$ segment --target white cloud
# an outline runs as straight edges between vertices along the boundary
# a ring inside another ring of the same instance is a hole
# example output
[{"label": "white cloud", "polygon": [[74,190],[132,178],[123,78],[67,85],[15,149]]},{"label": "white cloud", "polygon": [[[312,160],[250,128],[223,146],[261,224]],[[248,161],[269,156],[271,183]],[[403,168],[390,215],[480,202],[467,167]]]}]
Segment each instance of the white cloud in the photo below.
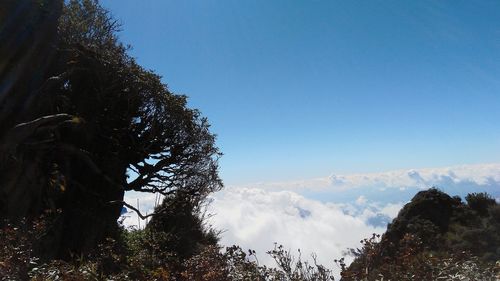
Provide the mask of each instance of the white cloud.
[{"label": "white cloud", "polygon": [[364,195],[360,195],[356,200],[356,204],[359,205],[364,205],[367,201],[366,197]]},{"label": "white cloud", "polygon": [[435,186],[440,187],[468,185],[472,187],[482,187],[486,188],[495,187],[500,187],[500,163],[488,164],[466,165],[439,168],[426,168],[420,169],[400,170],[378,173],[355,174],[339,175],[334,174],[327,177],[303,180],[299,181],[292,181],[248,184],[244,187],[256,188],[260,188],[268,190],[310,190],[314,191],[329,190],[342,190],[367,187],[376,188],[382,191],[393,188],[402,189],[415,188],[424,189]]},{"label": "white cloud", "polygon": [[359,241],[369,236],[373,233],[383,233],[385,227],[375,227],[369,224],[366,220],[379,214],[374,206],[368,211],[362,212],[358,211],[359,215],[351,215],[346,209],[353,207],[348,204],[340,204],[324,203],[306,198],[294,192],[288,191],[266,191],[261,189],[241,188],[228,188],[215,196],[210,210],[216,215],[211,218],[212,224],[220,229],[226,230],[222,236],[222,244],[227,245],[237,244],[246,249],[250,248],[257,251],[261,263],[272,264],[271,259],[264,253],[272,249],[274,241],[294,251],[300,248],[303,255],[308,256],[313,252],[317,254],[320,262],[333,268],[333,259],[342,257],[344,251],[348,248],[359,246]]},{"label": "white cloud", "polygon": [[395,218],[403,206],[403,204],[401,203],[391,203],[387,204],[378,210],[381,215],[382,214],[383,214],[391,218]]}]

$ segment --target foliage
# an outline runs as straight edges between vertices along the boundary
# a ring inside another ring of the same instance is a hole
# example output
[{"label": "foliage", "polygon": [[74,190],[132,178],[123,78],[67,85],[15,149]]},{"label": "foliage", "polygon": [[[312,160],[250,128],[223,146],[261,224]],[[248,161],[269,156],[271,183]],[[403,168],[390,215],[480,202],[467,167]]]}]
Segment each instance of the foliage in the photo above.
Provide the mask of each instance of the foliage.
[{"label": "foliage", "polygon": [[474,193],[468,194],[465,198],[469,207],[473,210],[477,211],[481,216],[487,215],[489,207],[496,205],[496,201],[488,194],[484,192],[480,192],[482,193]]},{"label": "foliage", "polygon": [[413,235],[406,234],[395,256],[388,257],[384,257],[382,262],[375,267],[373,266],[380,257],[381,249],[381,241],[377,241],[374,234],[372,238],[363,240],[361,253],[362,259],[359,259],[349,267],[346,266],[343,260],[336,261],[342,269],[342,280],[426,280],[496,280],[500,275],[500,269],[496,264],[482,262],[478,257],[463,252],[459,254],[452,254],[444,252],[434,252],[422,250],[425,248],[419,238]]},{"label": "foliage", "polygon": [[289,280],[294,281],[333,280],[332,272],[314,261],[314,265],[310,265],[299,257],[296,261],[281,245],[268,252],[276,261],[276,267],[268,267],[259,265],[255,251],[250,250],[246,252],[238,246],[233,246],[222,249],[214,244],[208,244],[200,247],[197,252],[188,257],[180,258],[178,254],[163,247],[169,236],[161,236],[161,232],[155,232],[154,228],[139,230],[123,230],[119,240],[107,239],[88,255],[74,256],[70,261],[54,260],[46,262],[37,259],[33,252],[33,248],[40,234],[46,232],[49,225],[46,218],[42,218],[34,224],[25,223],[19,227],[4,228],[1,233],[6,239],[0,241],[1,250],[0,255],[0,277],[15,280],[132,280],[183,280],[224,281],[257,280],[268,281]]},{"label": "foliage", "polygon": [[156,213],[146,227],[146,231],[157,234],[161,232],[165,234],[163,238],[157,237],[157,243],[163,249],[175,253],[181,259],[186,259],[199,252],[201,248],[207,245],[216,245],[218,241],[218,233],[208,225],[206,225],[205,220],[206,214],[204,211],[205,204],[201,204],[191,197],[183,193],[179,193],[174,196],[166,197],[160,205],[155,210]]},{"label": "foliage", "polygon": [[[354,261],[348,268],[341,259],[340,265],[344,269],[342,275],[345,280],[377,280],[383,277],[386,280],[436,280],[446,275],[451,280],[458,280],[456,276],[481,276],[480,279],[468,279],[472,280],[495,280],[494,265],[500,258],[498,248],[500,244],[500,225],[496,216],[498,212],[499,205],[485,193],[467,195],[467,201],[476,202],[468,205],[461,202],[460,198],[452,198],[437,189],[430,189],[419,193],[403,208],[382,237],[373,236],[372,238],[363,240],[361,249],[351,251],[355,257]],[[468,271],[460,271],[459,268],[472,268]]]},{"label": "foliage", "polygon": [[293,281],[308,280],[314,280],[323,281],[334,280],[332,269],[331,270],[322,265],[317,263],[316,255],[312,254],[312,264],[307,261],[303,261],[301,258],[301,253],[299,248],[298,252],[299,254],[296,262],[293,256],[280,245],[275,245],[275,249],[267,253],[275,260],[278,270],[277,272],[279,276],[278,280],[289,280]]},{"label": "foliage", "polygon": [[316,263],[316,259],[314,255],[312,265],[300,258],[300,251],[297,260],[287,251],[280,245],[276,245],[274,249],[267,253],[276,261],[276,267],[270,267],[259,265],[256,252],[252,250],[244,251],[238,246],[227,247],[223,253],[218,247],[208,247],[200,254],[189,259],[185,264],[185,271],[182,272],[182,280],[190,280],[223,281],[227,280],[268,281],[279,281],[283,280],[296,281],[321,281],[334,280],[332,271]]},{"label": "foliage", "polygon": [[221,183],[217,175],[217,159],[220,154],[214,143],[215,137],[209,131],[209,125],[206,118],[201,117],[198,110],[187,108],[187,100],[185,96],[172,94],[161,81],[161,77],[150,71],[145,70],[126,54],[126,49],[118,41],[115,34],[119,26],[109,13],[92,0],[71,0],[65,7],[59,28],[64,47],[64,52],[70,51],[60,72],[66,72],[70,75],[59,82],[61,95],[70,99],[70,103],[76,110],[66,107],[63,111],[77,114],[88,122],[95,123],[101,133],[108,137],[94,140],[99,142],[99,153],[113,153],[129,170],[129,181],[120,183],[125,190],[159,192],[167,194],[181,188],[186,193],[200,196],[220,188]]},{"label": "foliage", "polygon": [[[0,251],[0,275],[2,278],[14,280],[19,279],[27,279],[28,277],[27,273],[30,266],[32,266],[37,263],[38,259],[33,252],[33,240],[40,232],[38,228],[28,229],[27,230],[25,222],[18,225],[6,224],[0,231]],[[20,237],[19,233],[26,233]]]},{"label": "foliage", "polygon": [[[16,108],[20,110],[0,111],[0,140],[0,160],[0,218],[18,222],[22,218],[35,218],[48,209],[61,211],[52,236],[47,236],[45,243],[50,245],[45,253],[47,259],[58,258],[69,258],[72,253],[87,253],[107,237],[115,237],[118,231],[116,221],[120,214],[125,191],[157,192],[172,197],[179,191],[199,204],[211,192],[222,189],[222,183],[218,175],[218,160],[221,154],[215,144],[215,136],[209,130],[209,123],[198,110],[188,108],[186,96],[171,93],[158,75],[138,65],[117,38],[118,24],[96,0],[41,0],[42,5],[27,3],[33,13],[29,14],[35,21],[50,22],[50,28],[39,29],[35,24],[28,26],[36,30],[35,43],[22,41],[32,47],[18,46],[22,50],[26,50],[33,62],[43,62],[43,67],[25,67],[22,72],[24,80],[14,79],[15,83],[4,96],[4,108]],[[58,4],[60,8],[47,19],[41,16],[46,13],[42,7]],[[17,55],[8,56],[8,50],[18,50],[0,47],[14,64]],[[12,17],[24,17],[23,13],[11,12]],[[29,87],[25,87],[26,81],[39,81]],[[24,20],[13,18],[12,22],[24,22]],[[45,36],[50,31],[57,36]],[[11,9],[20,8],[13,3]]]}]

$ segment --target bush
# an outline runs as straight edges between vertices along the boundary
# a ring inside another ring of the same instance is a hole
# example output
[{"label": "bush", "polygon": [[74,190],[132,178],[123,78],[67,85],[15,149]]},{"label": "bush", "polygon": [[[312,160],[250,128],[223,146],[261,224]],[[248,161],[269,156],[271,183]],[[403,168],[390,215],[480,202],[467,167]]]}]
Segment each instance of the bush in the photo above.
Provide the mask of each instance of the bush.
[{"label": "bush", "polygon": [[492,206],[496,205],[496,201],[488,194],[484,192],[480,192],[482,193],[472,193],[468,194],[465,198],[469,207],[474,210],[478,212],[480,215],[485,216],[488,214],[488,208]]},{"label": "bush", "polygon": [[489,212],[492,222],[493,222],[500,225],[500,205],[497,204],[497,205],[490,207]]}]

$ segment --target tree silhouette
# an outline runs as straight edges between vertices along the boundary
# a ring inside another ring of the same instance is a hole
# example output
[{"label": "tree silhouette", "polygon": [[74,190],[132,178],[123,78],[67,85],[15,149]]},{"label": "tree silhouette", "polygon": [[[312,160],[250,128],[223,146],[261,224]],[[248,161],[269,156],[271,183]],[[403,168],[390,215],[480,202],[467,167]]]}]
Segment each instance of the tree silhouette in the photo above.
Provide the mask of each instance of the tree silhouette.
[{"label": "tree silhouette", "polygon": [[11,22],[23,24],[16,29],[28,30],[28,39],[20,40],[9,38],[17,33],[2,33],[0,51],[5,59],[0,70],[2,75],[0,127],[0,185],[2,216],[13,221],[24,217],[33,218],[47,210],[59,210],[60,217],[41,244],[41,251],[48,256],[66,257],[70,252],[80,252],[92,249],[98,241],[114,232],[123,202],[124,192],[130,190],[171,195],[180,190],[196,200],[202,200],[210,192],[220,189],[222,184],[218,176],[218,159],[220,155],[207,121],[198,110],[188,108],[185,96],[172,94],[158,75],[139,66],[116,37],[119,25],[95,0],[74,0],[64,3],[60,0],[43,0],[39,1],[11,1],[5,10],[7,27]]}]

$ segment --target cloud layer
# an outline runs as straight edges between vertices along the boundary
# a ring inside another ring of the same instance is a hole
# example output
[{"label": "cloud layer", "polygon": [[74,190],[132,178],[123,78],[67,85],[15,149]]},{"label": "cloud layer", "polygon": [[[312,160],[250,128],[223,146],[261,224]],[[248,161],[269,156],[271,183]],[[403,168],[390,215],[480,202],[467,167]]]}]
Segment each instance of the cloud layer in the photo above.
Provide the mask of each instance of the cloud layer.
[{"label": "cloud layer", "polygon": [[[464,195],[470,192],[487,192],[500,199],[500,164],[485,164],[448,167],[391,171],[382,173],[342,175],[332,175],[328,177],[299,181],[275,183],[260,183],[244,186],[231,186],[212,196],[213,201],[208,212],[214,214],[209,221],[216,229],[223,230],[221,243],[228,246],[237,244],[245,248],[256,250],[261,263],[270,265],[273,261],[264,253],[273,248],[276,241],[294,252],[300,248],[304,258],[313,252],[318,255],[318,261],[331,267],[335,258],[341,258],[345,249],[359,246],[359,241],[375,233],[382,233],[404,204],[410,200],[414,194],[420,190],[435,186],[452,195]],[[136,206],[138,198],[141,211],[151,213],[158,199],[154,194],[126,193],[125,202]],[[125,225],[134,226],[138,225],[138,216],[130,211],[124,221]]]},{"label": "cloud layer", "polygon": [[295,181],[264,183],[258,183],[247,185],[244,187],[259,188],[270,190],[310,190],[315,191],[334,190],[342,190],[367,187],[374,188],[381,190],[388,189],[395,189],[418,188],[423,189],[435,186],[445,186],[453,187],[467,185],[472,188],[477,187],[488,189],[500,186],[500,163],[488,164],[466,165],[439,168],[428,168],[420,169],[400,170],[378,173],[372,173],[341,175],[333,174],[327,177]]},{"label": "cloud layer", "polygon": [[260,261],[266,264],[272,264],[270,258],[264,253],[272,249],[275,242],[295,251],[300,248],[302,253],[308,256],[313,252],[318,255],[318,260],[326,265],[333,266],[333,259],[342,257],[345,249],[359,246],[359,241],[373,233],[381,233],[385,230],[386,224],[373,224],[368,221],[382,217],[390,219],[396,215],[402,205],[380,206],[364,201],[362,205],[325,203],[315,200],[308,199],[292,191],[268,191],[260,189],[240,188],[230,188],[216,195],[210,210],[216,215],[211,218],[213,225],[225,231],[222,236],[222,244],[227,245],[238,244],[245,248],[250,248],[255,250],[259,253]]}]

